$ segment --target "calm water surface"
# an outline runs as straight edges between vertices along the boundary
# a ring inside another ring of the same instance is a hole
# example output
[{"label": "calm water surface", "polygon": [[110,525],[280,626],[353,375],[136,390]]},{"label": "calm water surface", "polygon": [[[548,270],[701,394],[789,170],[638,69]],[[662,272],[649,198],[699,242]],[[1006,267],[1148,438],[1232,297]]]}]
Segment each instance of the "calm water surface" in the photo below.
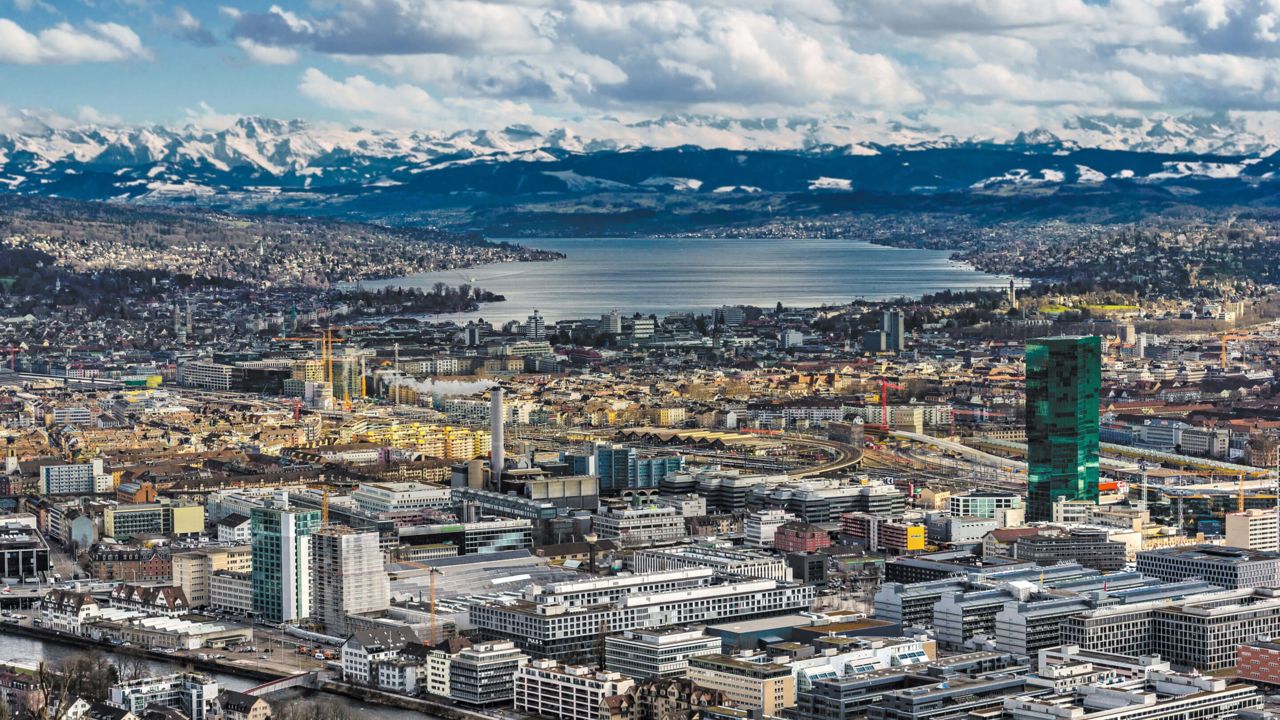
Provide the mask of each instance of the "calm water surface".
[{"label": "calm water surface", "polygon": [[616,308],[626,315],[633,313],[707,312],[720,305],[746,304],[768,307],[780,301],[789,306],[809,307],[858,299],[881,300],[901,296],[917,296],[941,290],[1007,286],[1008,278],[984,273],[950,259],[947,251],[890,248],[846,239],[690,239],[644,238],[612,239],[574,238],[517,240],[524,245],[566,253],[567,259],[554,262],[509,263],[363,283],[366,288],[386,286],[430,287],[438,281],[453,285],[469,283],[506,296],[507,302],[485,305],[479,312],[441,316],[455,321],[481,317],[493,323],[524,318],[536,307],[549,321],[600,316]]},{"label": "calm water surface", "polygon": [[[351,698],[301,689],[297,689],[269,695],[267,700],[274,705],[278,703],[284,704],[301,699],[315,700],[347,707],[355,712],[357,717],[376,718],[380,720],[434,720],[434,716],[412,711],[365,704]],[[69,645],[43,641],[36,638],[0,633],[0,660],[19,660],[25,662],[44,660],[56,662],[64,658],[81,654],[81,650]],[[223,688],[242,691],[262,683],[264,681],[220,673],[206,673],[216,679]],[[148,660],[147,664],[156,674],[177,672],[183,669],[181,663],[168,663]]]}]

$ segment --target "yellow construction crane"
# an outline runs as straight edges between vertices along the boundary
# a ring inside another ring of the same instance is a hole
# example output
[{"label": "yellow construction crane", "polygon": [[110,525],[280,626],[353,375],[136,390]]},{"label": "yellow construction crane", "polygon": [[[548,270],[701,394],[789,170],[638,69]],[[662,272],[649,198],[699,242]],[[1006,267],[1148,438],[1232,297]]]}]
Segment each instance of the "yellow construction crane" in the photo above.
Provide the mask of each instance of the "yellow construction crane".
[{"label": "yellow construction crane", "polygon": [[429,646],[434,647],[437,643],[436,591],[436,576],[440,573],[435,567],[427,564],[415,561],[400,560],[399,563],[405,565],[428,570],[429,574],[429,613],[430,617],[429,632]]},{"label": "yellow construction crane", "polygon": [[332,344],[346,342],[344,338],[335,338],[332,334],[332,329],[326,329],[323,335],[304,337],[276,337],[271,339],[278,341],[313,342],[321,342],[321,360],[324,373],[324,379],[332,385],[334,381],[333,371]]},{"label": "yellow construction crane", "polygon": [[326,528],[329,524],[329,491],[327,488],[323,490],[322,496],[321,517],[321,526]]}]

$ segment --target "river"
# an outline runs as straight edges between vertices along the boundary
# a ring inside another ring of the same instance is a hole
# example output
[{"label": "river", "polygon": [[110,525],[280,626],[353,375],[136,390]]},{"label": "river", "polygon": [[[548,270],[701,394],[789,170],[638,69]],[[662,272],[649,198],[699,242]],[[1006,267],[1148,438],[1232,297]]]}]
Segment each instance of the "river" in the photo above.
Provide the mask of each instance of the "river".
[{"label": "river", "polygon": [[[432,720],[434,716],[418,712],[366,704],[348,697],[305,690],[291,690],[269,695],[267,699],[271,704],[284,703],[299,699],[315,699],[349,708],[359,717],[364,716],[386,720]],[[67,644],[48,642],[39,639],[0,632],[0,660],[16,660],[26,662],[45,660],[55,662],[67,657],[82,654],[82,650]],[[223,688],[242,691],[260,684],[265,681],[221,673],[205,672],[218,681]],[[181,663],[171,663],[147,659],[146,664],[158,674],[183,670]]]},{"label": "river", "polygon": [[741,304],[771,307],[780,301],[791,307],[808,307],[860,299],[881,300],[902,296],[915,297],[938,290],[1007,287],[1010,278],[988,274],[951,259],[948,251],[896,248],[845,239],[563,238],[513,240],[525,245],[564,253],[568,257],[559,261],[498,264],[362,283],[365,288],[396,286],[431,288],[437,281],[452,285],[467,283],[506,296],[506,302],[487,304],[475,313],[441,315],[441,319],[467,320],[481,317],[493,323],[524,319],[536,307],[549,321],[596,317],[616,308],[625,315],[636,313],[707,312],[721,305]]}]

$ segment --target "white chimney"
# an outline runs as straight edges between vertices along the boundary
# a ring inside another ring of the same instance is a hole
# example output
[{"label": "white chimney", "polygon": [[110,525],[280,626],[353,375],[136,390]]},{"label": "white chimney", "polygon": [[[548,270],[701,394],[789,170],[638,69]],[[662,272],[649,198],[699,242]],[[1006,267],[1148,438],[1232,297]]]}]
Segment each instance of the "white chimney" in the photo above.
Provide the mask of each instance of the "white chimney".
[{"label": "white chimney", "polygon": [[490,460],[492,487],[495,491],[500,489],[500,481],[505,462],[504,447],[504,428],[505,412],[503,402],[503,390],[499,386],[491,391],[491,455]]}]

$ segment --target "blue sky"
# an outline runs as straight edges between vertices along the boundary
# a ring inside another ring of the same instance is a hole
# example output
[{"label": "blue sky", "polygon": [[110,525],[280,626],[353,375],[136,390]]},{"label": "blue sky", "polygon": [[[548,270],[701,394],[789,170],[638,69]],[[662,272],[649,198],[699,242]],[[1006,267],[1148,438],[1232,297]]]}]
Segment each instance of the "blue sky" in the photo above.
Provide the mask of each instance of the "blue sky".
[{"label": "blue sky", "polygon": [[1226,113],[1270,123],[1280,106],[1280,0],[326,0],[281,2],[128,0],[0,0],[0,131],[34,117],[68,125],[80,121],[217,124],[239,114],[406,128],[500,127],[517,121],[536,125],[618,118],[629,122],[678,113],[742,118],[861,115],[923,122],[957,134],[999,134],[1078,114]]}]

